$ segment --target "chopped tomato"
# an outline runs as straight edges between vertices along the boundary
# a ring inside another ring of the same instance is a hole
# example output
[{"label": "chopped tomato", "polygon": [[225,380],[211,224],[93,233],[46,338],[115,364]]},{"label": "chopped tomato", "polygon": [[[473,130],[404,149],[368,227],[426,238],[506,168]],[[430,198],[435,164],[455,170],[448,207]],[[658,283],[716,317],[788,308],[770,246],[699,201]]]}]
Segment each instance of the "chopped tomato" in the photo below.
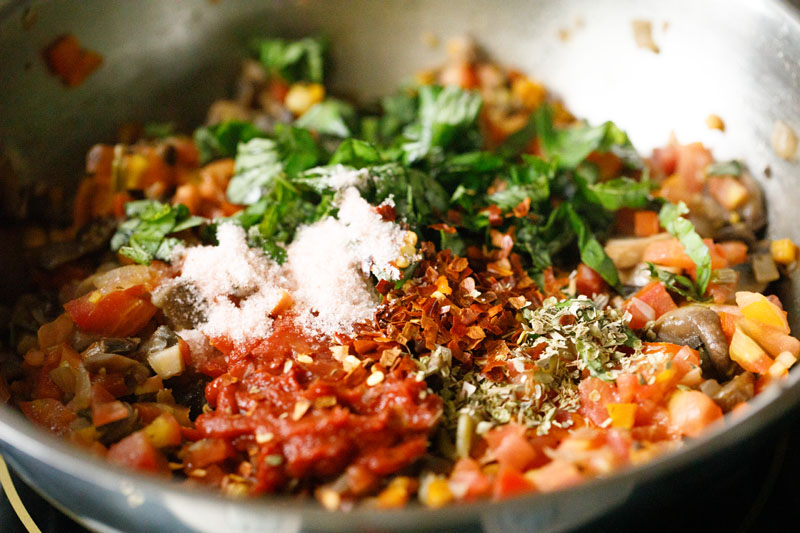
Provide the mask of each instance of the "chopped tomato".
[{"label": "chopped tomato", "polygon": [[207,438],[198,441],[192,444],[187,448],[184,462],[188,470],[204,467],[208,465],[222,461],[229,457],[233,456],[234,452],[232,445],[228,442],[222,439],[214,438]]},{"label": "chopped tomato", "polygon": [[[687,255],[681,242],[677,238],[668,239],[655,241],[649,244],[645,250],[643,256],[643,261],[648,262],[667,267],[672,267],[679,268],[686,271],[693,277],[695,277],[696,265],[692,259]],[[712,269],[726,268],[728,264],[723,251],[716,246],[711,239],[703,239],[703,242],[708,246],[711,262]]]},{"label": "chopped tomato", "polygon": [[110,336],[121,337],[133,335],[141,330],[157,312],[157,308],[149,301],[142,286],[137,286],[126,289],[104,293],[98,291],[94,291],[77,299],[67,302],[64,306],[69,315],[78,327],[87,332]]},{"label": "chopped tomato", "polygon": [[718,419],[722,418],[722,410],[714,401],[702,392],[693,390],[689,391],[678,390],[671,397],[668,404],[669,420],[671,430],[679,435],[693,437],[698,435],[709,425]]},{"label": "chopped tomato", "polygon": [[132,434],[124,438],[115,444],[111,445],[108,451],[107,457],[110,462],[144,471],[168,473],[169,469],[166,457],[150,442],[145,434],[139,431]]},{"label": "chopped tomato", "polygon": [[744,263],[747,259],[748,247],[744,242],[738,241],[728,241],[716,244],[716,248],[720,251],[725,258],[729,266],[735,266]]},{"label": "chopped tomato", "polygon": [[91,407],[92,415],[92,425],[99,427],[117,421],[122,420],[128,417],[130,412],[123,402],[116,400],[111,402],[101,403],[93,402]]},{"label": "chopped tomato", "polygon": [[577,268],[576,283],[576,289],[579,294],[590,296],[607,292],[608,286],[601,276],[595,271],[583,263],[580,263]]},{"label": "chopped tomato", "polygon": [[[677,308],[676,304],[662,283],[654,280],[634,294],[632,298],[625,305],[625,309],[631,313],[632,317],[630,327],[634,329],[640,329],[650,320],[655,320],[664,314]],[[646,304],[653,311],[652,317],[647,308],[634,300]]]},{"label": "chopped tomato", "polygon": [[57,434],[61,435],[67,433],[73,420],[77,419],[77,415],[72,411],[66,408],[60,401],[51,398],[35,399],[30,402],[20,402],[19,406],[25,416],[33,422],[44,427]]},{"label": "chopped tomato", "polygon": [[614,391],[610,384],[594,377],[589,377],[580,382],[579,388],[581,400],[581,411],[584,415],[589,417],[593,423],[599,426],[604,424],[609,418],[608,412],[605,405],[615,401]]},{"label": "chopped tomato", "polygon": [[648,262],[667,267],[674,267],[686,270],[695,266],[691,258],[685,253],[684,248],[678,239],[673,238],[671,239],[658,240],[650,243],[645,250],[643,256],[643,261]]},{"label": "chopped tomato", "polygon": [[517,470],[513,468],[505,466],[501,466],[494,481],[493,496],[493,500],[499,500],[534,490],[534,487],[530,481]]},{"label": "chopped tomato", "polygon": [[723,332],[724,333],[729,345],[733,337],[735,331],[736,325],[741,316],[739,315],[724,311],[718,312]]},{"label": "chopped tomato", "polygon": [[455,465],[449,479],[451,486],[455,487],[453,491],[463,495],[460,499],[470,500],[487,494],[492,487],[490,479],[482,471],[478,462],[471,458],[461,458]]},{"label": "chopped tomato", "polygon": [[657,213],[653,211],[637,211],[633,213],[634,235],[638,237],[647,237],[657,234],[660,230],[660,226]]},{"label": "chopped tomato", "polygon": [[489,450],[492,457],[499,462],[501,466],[507,466],[522,471],[536,459],[537,455],[537,451],[528,441],[524,435],[524,428],[515,424],[508,424],[492,430],[486,437],[489,446]]},{"label": "chopped tomato", "polygon": [[571,486],[580,483],[583,479],[582,475],[575,465],[564,460],[557,459],[539,468],[526,472],[525,478],[531,482],[536,489],[543,492],[548,492]]}]

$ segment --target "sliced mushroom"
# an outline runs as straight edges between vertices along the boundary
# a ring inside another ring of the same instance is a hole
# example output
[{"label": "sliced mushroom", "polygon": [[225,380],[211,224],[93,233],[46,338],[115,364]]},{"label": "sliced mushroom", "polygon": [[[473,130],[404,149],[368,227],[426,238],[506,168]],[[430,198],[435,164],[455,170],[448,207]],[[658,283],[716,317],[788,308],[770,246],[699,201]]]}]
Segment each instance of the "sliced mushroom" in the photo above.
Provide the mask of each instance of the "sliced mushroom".
[{"label": "sliced mushroom", "polygon": [[654,328],[658,340],[688,346],[694,349],[705,348],[708,353],[714,368],[721,376],[729,376],[734,367],[729,356],[727,340],[723,332],[719,316],[714,311],[707,307],[699,305],[689,305],[669,312],[660,317],[656,322]]},{"label": "sliced mushroom", "polygon": [[184,281],[163,284],[153,294],[152,303],[159,307],[175,329],[191,329],[206,320],[206,303],[193,283]]},{"label": "sliced mushroom", "polygon": [[753,374],[749,372],[745,372],[736,376],[729,382],[722,386],[716,393],[711,396],[714,401],[721,407],[724,412],[728,412],[740,403],[750,400],[754,395],[755,380]]},{"label": "sliced mushroom", "polygon": [[38,265],[47,270],[51,270],[70,262],[83,256],[106,248],[117,227],[117,221],[112,218],[104,218],[95,220],[79,232],[75,240],[47,244],[36,250]]}]

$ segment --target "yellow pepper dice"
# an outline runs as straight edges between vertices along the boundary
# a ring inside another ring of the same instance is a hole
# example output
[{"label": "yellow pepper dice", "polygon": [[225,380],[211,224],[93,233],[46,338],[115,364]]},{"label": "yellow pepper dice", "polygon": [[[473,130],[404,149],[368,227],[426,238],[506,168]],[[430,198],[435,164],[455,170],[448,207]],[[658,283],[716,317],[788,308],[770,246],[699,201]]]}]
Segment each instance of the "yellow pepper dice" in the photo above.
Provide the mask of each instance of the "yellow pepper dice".
[{"label": "yellow pepper dice", "polygon": [[771,242],[770,249],[771,254],[774,261],[781,264],[787,265],[795,261],[797,253],[797,246],[789,239],[779,239]]},{"label": "yellow pepper dice", "polygon": [[611,421],[612,428],[631,429],[635,422],[635,417],[637,409],[637,405],[634,403],[610,403],[606,405]]},{"label": "yellow pepper dice", "polygon": [[313,83],[295,83],[289,89],[285,98],[285,105],[295,116],[301,116],[306,112],[314,105],[322,101],[325,97],[325,88],[321,84]]}]

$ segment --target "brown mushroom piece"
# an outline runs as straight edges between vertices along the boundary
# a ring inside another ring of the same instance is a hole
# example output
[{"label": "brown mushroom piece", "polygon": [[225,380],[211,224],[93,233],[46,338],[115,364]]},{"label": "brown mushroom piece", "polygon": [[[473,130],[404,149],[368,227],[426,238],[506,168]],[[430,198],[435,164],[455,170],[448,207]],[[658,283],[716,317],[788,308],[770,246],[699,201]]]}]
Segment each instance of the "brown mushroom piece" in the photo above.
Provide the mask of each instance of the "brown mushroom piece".
[{"label": "brown mushroom piece", "polygon": [[736,405],[749,400],[755,395],[755,379],[752,373],[745,372],[736,376],[729,382],[720,387],[718,391],[710,397],[721,407],[724,412],[730,412]]},{"label": "brown mushroom piece", "polygon": [[727,340],[723,332],[719,317],[716,312],[707,307],[700,305],[690,305],[676,309],[665,314],[656,321],[654,331],[659,341],[689,346],[694,349],[704,347],[710,358],[714,368],[721,377],[727,377],[733,372],[734,366],[729,356]]}]

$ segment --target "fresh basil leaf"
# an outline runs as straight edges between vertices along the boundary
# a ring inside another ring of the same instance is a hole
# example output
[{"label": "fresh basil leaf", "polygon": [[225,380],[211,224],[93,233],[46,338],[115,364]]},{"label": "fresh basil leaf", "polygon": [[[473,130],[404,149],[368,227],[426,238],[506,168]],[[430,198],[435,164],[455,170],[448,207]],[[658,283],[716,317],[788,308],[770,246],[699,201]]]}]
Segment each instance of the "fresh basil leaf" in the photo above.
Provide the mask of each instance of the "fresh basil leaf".
[{"label": "fresh basil leaf", "polygon": [[531,115],[527,123],[519,130],[509,135],[497,149],[498,153],[507,159],[515,157],[525,151],[536,136],[537,132],[537,123],[536,114],[534,111]]},{"label": "fresh basil leaf", "polygon": [[443,169],[449,173],[458,173],[471,172],[482,173],[498,171],[505,166],[505,160],[500,156],[490,152],[480,151],[474,151],[454,155],[447,158],[442,165]]},{"label": "fresh basil leaf", "polygon": [[684,202],[677,204],[665,203],[659,213],[659,222],[670,234],[679,239],[687,254],[697,266],[697,286],[699,294],[705,294],[711,275],[711,264],[710,251],[699,235],[690,221],[681,215],[690,213]]},{"label": "fresh basil leaf", "polygon": [[270,139],[256,138],[239,145],[238,152],[236,156],[234,175],[230,181],[226,193],[228,200],[235,204],[247,205],[257,202],[269,188],[277,177],[283,175],[284,169],[278,149],[278,144]]},{"label": "fresh basil leaf", "polygon": [[329,165],[339,165],[339,164],[356,168],[361,168],[378,164],[382,162],[381,156],[376,148],[369,143],[361,140],[351,138],[346,140],[341,143],[329,161]]},{"label": "fresh basil leaf", "polygon": [[742,164],[738,161],[732,159],[731,161],[717,162],[709,165],[706,170],[707,175],[712,176],[717,176],[719,175],[740,177],[744,169]]},{"label": "fresh basil leaf", "polygon": [[320,151],[312,135],[308,130],[280,123],[275,124],[274,137],[278,147],[285,173],[291,178],[295,178],[308,169],[316,165],[321,158]]},{"label": "fresh basil leaf", "polygon": [[111,241],[111,248],[139,263],[149,264],[154,258],[169,262],[175,248],[181,244],[180,240],[169,235],[204,224],[206,220],[200,217],[191,216],[187,206],[180,204],[173,206],[150,200],[140,200],[126,204],[126,213],[129,219],[122,223]]},{"label": "fresh basil leaf", "polygon": [[691,279],[684,276],[672,273],[657,267],[651,263],[647,263],[650,271],[651,277],[663,283],[668,290],[680,295],[691,301],[700,302],[705,302],[710,299],[702,294]]},{"label": "fresh basil leaf", "polygon": [[613,287],[618,287],[620,283],[618,272],[612,260],[606,253],[603,247],[593,234],[584,220],[574,209],[570,204],[563,204],[565,206],[565,212],[569,223],[577,237],[579,250],[582,262],[596,272],[608,283]]},{"label": "fresh basil leaf", "polygon": [[600,205],[605,209],[611,211],[616,211],[623,207],[632,208],[642,208],[647,206],[652,188],[650,182],[641,182],[625,177],[603,182],[588,185],[589,196],[588,200],[592,202]]},{"label": "fresh basil leaf", "polygon": [[295,125],[299,127],[314,131],[320,134],[334,136],[344,138],[351,136],[352,130],[351,126],[355,121],[355,110],[351,105],[343,101],[331,98],[325,100],[314,105],[295,121]]},{"label": "fresh basil leaf", "polygon": [[293,41],[282,39],[263,39],[256,42],[256,46],[259,59],[269,73],[278,75],[288,82],[305,81],[317,83],[323,83],[327,50],[327,42],[320,38],[308,37]]},{"label": "fresh basil leaf", "polygon": [[511,166],[506,188],[489,196],[489,201],[495,204],[504,211],[511,210],[527,198],[534,204],[550,198],[550,191],[549,184],[555,174],[555,167],[542,159],[531,156],[523,156],[524,164]]},{"label": "fresh basil leaf", "polygon": [[556,159],[562,168],[575,168],[593,152],[613,152],[619,156],[630,166],[641,167],[641,161],[632,146],[626,134],[612,122],[606,122],[598,126],[590,126],[586,124],[576,124],[563,129],[556,129],[553,123],[553,112],[551,107],[546,104],[539,107],[534,115],[534,123],[542,151],[551,160]]},{"label": "fresh basil leaf", "polygon": [[463,90],[454,86],[424,86],[419,88],[419,114],[416,122],[405,128],[404,133],[407,140],[402,146],[405,164],[411,164],[428,156],[434,148],[444,150],[453,144],[474,127],[482,102],[480,94]]},{"label": "fresh basil leaf", "polygon": [[200,164],[205,164],[215,159],[235,156],[239,143],[246,142],[254,138],[265,137],[265,133],[249,122],[239,121],[229,121],[199,128],[194,132],[194,142],[200,154]]},{"label": "fresh basil leaf", "polygon": [[442,186],[429,174],[413,169],[407,168],[395,163],[371,167],[369,174],[369,178],[360,189],[364,198],[375,206],[390,198],[394,201],[397,214],[411,224],[426,225],[436,222],[435,216],[445,213],[448,207],[449,196]]}]

